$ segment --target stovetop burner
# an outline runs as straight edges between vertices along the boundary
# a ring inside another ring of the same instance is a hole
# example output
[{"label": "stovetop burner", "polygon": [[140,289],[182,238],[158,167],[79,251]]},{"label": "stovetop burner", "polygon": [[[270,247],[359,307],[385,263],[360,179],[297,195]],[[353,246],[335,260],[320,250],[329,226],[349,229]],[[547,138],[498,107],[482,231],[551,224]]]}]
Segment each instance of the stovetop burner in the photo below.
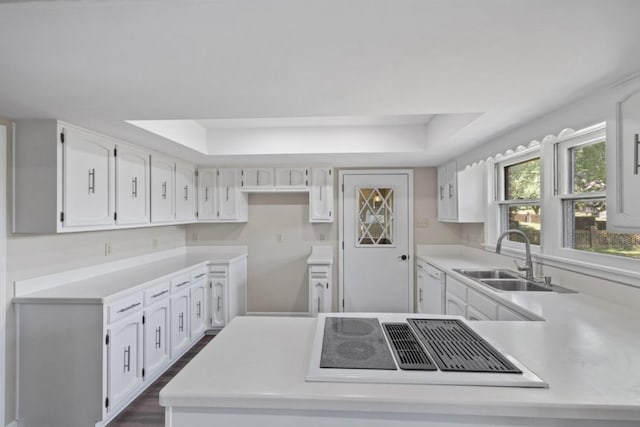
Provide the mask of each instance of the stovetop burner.
[{"label": "stovetop burner", "polygon": [[370,369],[393,370],[397,369],[385,339],[382,329],[377,319],[373,318],[326,318],[320,365],[321,368],[355,369]]}]

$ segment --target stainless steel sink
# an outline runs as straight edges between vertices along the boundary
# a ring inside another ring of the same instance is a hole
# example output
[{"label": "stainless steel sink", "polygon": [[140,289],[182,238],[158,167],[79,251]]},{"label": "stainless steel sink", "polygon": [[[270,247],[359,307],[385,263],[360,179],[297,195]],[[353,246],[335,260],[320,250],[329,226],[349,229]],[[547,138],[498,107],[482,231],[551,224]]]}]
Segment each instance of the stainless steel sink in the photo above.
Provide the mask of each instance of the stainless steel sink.
[{"label": "stainless steel sink", "polygon": [[454,271],[458,272],[468,277],[476,279],[516,279],[520,276],[515,272],[509,270],[499,269],[454,269]]},{"label": "stainless steel sink", "polygon": [[502,291],[509,291],[542,292],[551,292],[552,288],[523,279],[481,279],[480,282],[495,289]]}]

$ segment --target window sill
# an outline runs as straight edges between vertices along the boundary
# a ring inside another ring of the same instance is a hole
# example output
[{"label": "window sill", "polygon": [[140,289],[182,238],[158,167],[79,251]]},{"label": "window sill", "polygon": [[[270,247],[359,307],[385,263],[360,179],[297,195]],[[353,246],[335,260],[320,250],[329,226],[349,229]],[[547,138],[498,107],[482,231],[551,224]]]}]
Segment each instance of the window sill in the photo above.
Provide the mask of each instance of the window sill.
[{"label": "window sill", "polygon": [[[601,264],[554,255],[543,254],[538,251],[534,252],[532,249],[532,256],[534,263],[538,263],[546,266],[558,268],[576,273],[585,275],[633,287],[640,288],[640,272],[626,268],[612,267]],[[517,248],[507,248],[503,247],[501,254],[523,259],[525,258],[525,251]],[[495,252],[495,245],[485,245],[484,249],[488,251]]]}]

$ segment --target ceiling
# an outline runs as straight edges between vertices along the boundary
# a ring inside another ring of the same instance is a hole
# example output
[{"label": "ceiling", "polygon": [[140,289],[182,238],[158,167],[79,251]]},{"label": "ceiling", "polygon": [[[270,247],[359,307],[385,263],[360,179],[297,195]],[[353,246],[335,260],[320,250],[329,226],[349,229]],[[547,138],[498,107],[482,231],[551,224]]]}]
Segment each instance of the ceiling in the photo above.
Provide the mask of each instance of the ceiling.
[{"label": "ceiling", "polygon": [[[640,2],[633,0],[147,0],[0,1],[0,116],[11,118],[57,118],[203,164],[266,163],[305,161],[350,165],[434,165],[473,148],[492,137],[592,91],[640,70]],[[207,135],[200,150],[137,127],[127,121],[168,120],[188,121]],[[372,138],[374,148],[367,152],[366,141]],[[284,138],[292,143],[277,145]]]}]

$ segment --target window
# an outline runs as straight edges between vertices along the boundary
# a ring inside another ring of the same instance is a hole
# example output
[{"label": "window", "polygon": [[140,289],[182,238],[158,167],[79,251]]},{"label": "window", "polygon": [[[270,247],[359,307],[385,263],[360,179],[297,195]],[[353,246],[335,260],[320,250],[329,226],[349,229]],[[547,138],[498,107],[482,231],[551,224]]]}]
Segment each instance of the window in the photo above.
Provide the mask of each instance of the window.
[{"label": "window", "polygon": [[[513,159],[499,163],[496,170],[500,172],[499,186],[501,196],[498,201],[500,208],[499,231],[503,232],[509,229],[515,229],[520,230],[526,234],[532,245],[540,245],[541,221],[540,211],[541,207],[541,166],[540,157],[537,151],[532,155],[519,156]],[[516,242],[523,242],[523,238],[515,234],[510,234],[506,238]]]},{"label": "window", "polygon": [[394,193],[392,188],[358,188],[357,225],[357,246],[372,246],[393,245],[393,224],[394,202]]},{"label": "window", "polygon": [[559,197],[562,208],[562,218],[564,226],[562,244],[563,248],[600,254],[616,255],[625,257],[640,258],[640,234],[611,233],[606,230],[606,158],[605,154],[606,144],[604,128],[601,130],[584,136],[580,135],[558,143],[556,174],[556,181],[560,186]]}]

